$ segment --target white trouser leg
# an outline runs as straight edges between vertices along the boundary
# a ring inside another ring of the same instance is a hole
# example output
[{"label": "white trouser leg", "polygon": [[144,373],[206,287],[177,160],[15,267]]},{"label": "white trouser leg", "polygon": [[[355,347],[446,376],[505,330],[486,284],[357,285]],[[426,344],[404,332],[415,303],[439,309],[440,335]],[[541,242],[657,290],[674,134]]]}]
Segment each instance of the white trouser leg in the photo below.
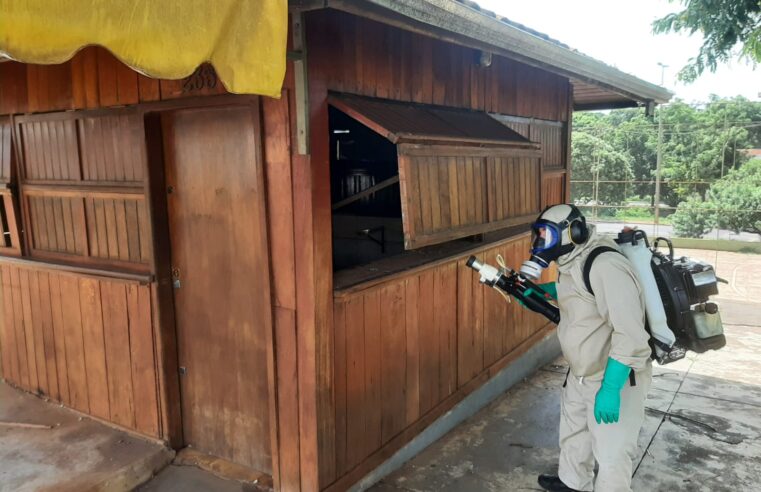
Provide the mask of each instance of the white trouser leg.
[{"label": "white trouser leg", "polygon": [[593,438],[593,451],[599,466],[597,478],[595,482],[595,489],[600,492],[631,492],[631,483],[633,468],[633,462],[637,454],[637,441],[644,419],[644,413],[645,403],[652,379],[652,369],[650,365],[645,369],[636,374],[636,385],[632,386],[627,383],[621,391],[621,405],[618,423],[608,424],[597,424],[594,418],[593,408],[594,400],[590,404],[587,417]]},{"label": "white trouser leg", "polygon": [[563,389],[561,397],[560,432],[560,455],[558,473],[559,478],[570,488],[582,491],[593,491],[594,461],[592,436],[589,430],[587,415],[588,400],[585,396],[583,387],[575,377],[569,376]]}]

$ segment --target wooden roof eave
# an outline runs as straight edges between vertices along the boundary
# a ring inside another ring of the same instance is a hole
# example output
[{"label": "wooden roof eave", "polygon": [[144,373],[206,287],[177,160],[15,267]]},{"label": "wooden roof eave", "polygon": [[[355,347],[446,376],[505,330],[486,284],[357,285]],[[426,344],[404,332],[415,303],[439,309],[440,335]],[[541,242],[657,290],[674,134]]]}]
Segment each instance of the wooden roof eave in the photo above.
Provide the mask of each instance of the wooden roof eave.
[{"label": "wooden roof eave", "polygon": [[581,53],[518,28],[454,0],[291,0],[289,5],[295,10],[305,10],[331,8],[374,20],[446,41],[512,58],[533,66],[599,87],[611,93],[611,104],[629,100],[631,104],[666,103],[674,94],[664,88],[643,80]]}]

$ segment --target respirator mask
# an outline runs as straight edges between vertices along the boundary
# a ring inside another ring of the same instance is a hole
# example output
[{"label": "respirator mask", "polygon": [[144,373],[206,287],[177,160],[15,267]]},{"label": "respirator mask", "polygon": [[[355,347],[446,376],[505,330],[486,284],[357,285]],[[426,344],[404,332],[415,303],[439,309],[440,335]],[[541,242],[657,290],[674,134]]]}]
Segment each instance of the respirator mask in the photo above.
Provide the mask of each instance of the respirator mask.
[{"label": "respirator mask", "polygon": [[579,210],[574,205],[556,205],[550,207],[543,212],[532,226],[531,256],[529,260],[524,261],[520,269],[520,273],[530,279],[538,279],[544,269],[548,267],[549,263],[571,252],[576,245],[584,243],[589,235],[585,219]]}]

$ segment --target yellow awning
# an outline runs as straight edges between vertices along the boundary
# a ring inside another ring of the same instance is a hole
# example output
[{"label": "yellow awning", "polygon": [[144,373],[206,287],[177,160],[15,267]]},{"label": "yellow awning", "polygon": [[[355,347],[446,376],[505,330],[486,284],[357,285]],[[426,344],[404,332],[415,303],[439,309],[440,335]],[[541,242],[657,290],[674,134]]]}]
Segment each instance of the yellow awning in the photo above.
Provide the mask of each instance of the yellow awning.
[{"label": "yellow awning", "polygon": [[155,78],[176,79],[187,77],[203,62],[211,62],[228,91],[279,97],[285,72],[287,25],[287,0],[0,0],[0,54],[24,63],[53,64],[65,62],[86,45],[100,45],[108,49],[125,64],[142,73]]}]

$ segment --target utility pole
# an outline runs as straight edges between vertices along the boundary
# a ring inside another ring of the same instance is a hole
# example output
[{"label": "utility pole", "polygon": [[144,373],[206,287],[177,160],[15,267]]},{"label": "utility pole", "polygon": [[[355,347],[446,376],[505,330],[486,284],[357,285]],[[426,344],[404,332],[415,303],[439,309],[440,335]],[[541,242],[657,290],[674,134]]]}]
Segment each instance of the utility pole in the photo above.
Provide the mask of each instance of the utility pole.
[{"label": "utility pole", "polygon": [[[654,202],[654,220],[656,228],[656,235],[659,222],[660,210],[661,188],[662,151],[663,147],[663,107],[659,106],[657,111],[658,119],[658,133],[657,150],[656,173],[656,178]],[[661,68],[661,86],[664,86],[664,81],[665,69],[669,66],[659,62],[657,63]]]},{"label": "utility pole", "polygon": [[663,137],[663,117],[662,113],[663,109],[660,105],[657,112],[658,118],[658,133],[657,150],[656,173],[655,193],[654,200],[654,211],[656,230],[657,234],[657,227],[659,223],[661,190],[661,179],[662,159]]}]

